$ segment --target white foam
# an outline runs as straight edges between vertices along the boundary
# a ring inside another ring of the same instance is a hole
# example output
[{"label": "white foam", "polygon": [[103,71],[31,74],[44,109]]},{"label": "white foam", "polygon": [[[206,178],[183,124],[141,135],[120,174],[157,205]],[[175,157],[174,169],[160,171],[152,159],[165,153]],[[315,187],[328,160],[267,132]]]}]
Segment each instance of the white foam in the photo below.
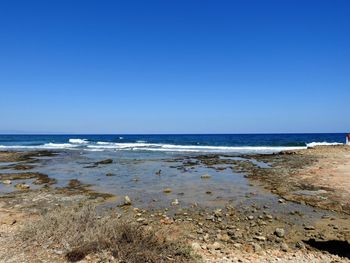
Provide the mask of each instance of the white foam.
[{"label": "white foam", "polygon": [[310,143],[303,147],[293,147],[277,146],[273,147],[267,146],[212,146],[190,145],[155,144],[139,141],[135,143],[116,143],[100,141],[96,143],[89,142],[85,139],[70,139],[68,143],[47,143],[42,145],[32,146],[12,146],[0,145],[0,149],[72,149],[78,147],[90,151],[96,151],[114,150],[118,151],[121,150],[144,151],[173,152],[192,152],[215,153],[226,153],[249,154],[255,154],[264,153],[262,154],[276,153],[288,150],[296,150],[305,149],[309,147],[314,147],[320,145],[341,145],[341,143],[315,142]]},{"label": "white foam", "polygon": [[326,142],[311,142],[313,143],[309,143],[308,142],[307,147],[313,148],[311,147],[320,146],[330,146],[339,145],[343,145],[343,143],[339,143],[333,142],[334,143]]},{"label": "white foam", "polygon": [[98,141],[97,144],[100,145],[107,145],[111,143],[107,142],[104,142]]},{"label": "white foam", "polygon": [[95,145],[88,145],[87,147],[90,149],[120,150],[136,150],[151,151],[174,152],[215,152],[219,153],[222,152],[229,153],[227,152],[236,153],[274,153],[286,150],[293,150],[306,149],[306,147],[276,147],[248,146],[237,147],[227,146],[208,146],[186,145],[158,144],[144,143],[139,142],[135,143],[116,143],[100,142]]},{"label": "white foam", "polygon": [[87,144],[88,142],[88,140],[86,139],[69,139],[69,143],[76,144]]},{"label": "white foam", "polygon": [[45,143],[47,144],[31,146],[16,145],[8,146],[4,145],[0,145],[0,149],[69,149],[77,147],[79,145],[75,145],[68,143],[59,144],[55,143]]}]

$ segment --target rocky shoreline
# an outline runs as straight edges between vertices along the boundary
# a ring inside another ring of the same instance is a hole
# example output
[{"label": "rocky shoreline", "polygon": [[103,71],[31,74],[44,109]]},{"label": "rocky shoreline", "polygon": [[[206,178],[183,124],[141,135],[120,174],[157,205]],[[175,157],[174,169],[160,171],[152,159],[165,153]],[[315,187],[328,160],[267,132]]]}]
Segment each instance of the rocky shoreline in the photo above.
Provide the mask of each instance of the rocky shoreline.
[{"label": "rocky shoreline", "polygon": [[[232,156],[216,154],[178,157],[173,160],[178,169],[190,169],[200,164],[216,170],[222,169],[222,165],[230,166],[232,170],[245,174],[257,188],[262,186],[281,197],[275,203],[267,205],[252,202],[248,205],[232,206],[229,201],[217,208],[202,207],[195,203],[189,207],[183,207],[175,200],[165,208],[139,208],[134,206],[132,199],[120,198],[116,199],[109,194],[98,193],[76,180],[71,180],[66,187],[55,187],[55,180],[46,175],[28,172],[45,157],[49,158],[57,153],[46,151],[24,152],[0,152],[0,163],[6,163],[2,166],[14,171],[0,174],[0,181],[15,183],[25,179],[32,179],[42,187],[35,189],[18,187],[17,191],[0,195],[0,245],[5,248],[0,254],[0,261],[5,262],[28,262],[44,260],[52,262],[66,262],[65,254],[48,248],[36,247],[36,252],[22,250],[20,242],[16,237],[16,233],[29,221],[34,221],[43,214],[53,211],[59,207],[67,207],[75,205],[83,206],[92,202],[101,209],[111,210],[119,216],[145,228],[162,229],[167,231],[169,239],[175,240],[180,239],[192,248],[197,262],[349,262],[350,235],[349,196],[346,190],[340,192],[342,184],[330,183],[318,180],[330,170],[334,175],[330,181],[337,177],[337,170],[344,162],[343,157],[350,153],[350,149],[345,146],[335,147],[320,147],[313,149],[269,155],[243,156]],[[286,215],[276,212],[276,206],[282,211],[289,201],[297,202],[306,207],[310,205],[315,207],[314,211],[316,215],[311,217],[300,208],[290,212]],[[88,255],[81,262],[98,262],[100,255]],[[119,262],[112,256],[108,255],[104,262]],[[107,161],[92,165],[108,164],[112,161]],[[202,180],[211,180],[208,175]],[[170,259],[163,262],[174,262]],[[115,206],[105,204],[115,203]],[[312,175],[307,177],[303,174]]]}]

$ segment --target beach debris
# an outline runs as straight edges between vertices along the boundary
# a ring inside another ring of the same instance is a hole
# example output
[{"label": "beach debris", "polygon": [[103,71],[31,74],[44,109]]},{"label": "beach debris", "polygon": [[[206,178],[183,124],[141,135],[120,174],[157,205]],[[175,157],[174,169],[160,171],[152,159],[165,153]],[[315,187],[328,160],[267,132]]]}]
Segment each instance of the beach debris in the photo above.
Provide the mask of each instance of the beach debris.
[{"label": "beach debris", "polygon": [[274,234],[278,237],[283,238],[285,235],[285,230],[282,228],[276,228]]},{"label": "beach debris", "polygon": [[159,176],[161,175],[161,169],[159,169],[155,174]]},{"label": "beach debris", "polygon": [[106,176],[115,176],[115,174],[113,173],[106,173]]},{"label": "beach debris", "polygon": [[12,181],[10,180],[3,180],[2,183],[7,185],[12,184]]},{"label": "beach debris", "polygon": [[96,165],[98,165],[103,164],[101,165],[109,164],[113,163],[113,160],[111,159],[107,159],[93,163]]},{"label": "beach debris", "polygon": [[25,190],[30,188],[30,186],[26,184],[22,183],[18,183],[20,184],[16,184],[15,187],[16,188],[21,190]]},{"label": "beach debris", "polygon": [[207,174],[205,174],[201,176],[201,179],[207,179],[211,178],[211,175]]},{"label": "beach debris", "polygon": [[130,196],[125,196],[124,199],[124,205],[127,206],[131,205],[132,203],[130,198],[128,197]]},{"label": "beach debris", "polygon": [[162,191],[165,193],[171,193],[172,191],[172,189],[170,188],[166,188]]}]

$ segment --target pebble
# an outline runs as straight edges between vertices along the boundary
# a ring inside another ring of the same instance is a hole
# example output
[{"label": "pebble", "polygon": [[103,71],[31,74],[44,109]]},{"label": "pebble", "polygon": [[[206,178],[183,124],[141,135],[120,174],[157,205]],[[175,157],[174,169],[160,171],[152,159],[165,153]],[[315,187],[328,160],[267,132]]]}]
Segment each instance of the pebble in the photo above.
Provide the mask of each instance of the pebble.
[{"label": "pebble", "polygon": [[195,242],[191,244],[192,249],[195,251],[200,251],[201,249],[201,247],[199,243]]},{"label": "pebble", "polygon": [[254,236],[254,240],[255,239],[259,241],[266,241],[266,237],[262,236]]},{"label": "pebble", "polygon": [[295,248],[304,249],[305,247],[305,246],[303,242],[302,241],[298,241],[295,246],[297,247]]},{"label": "pebble", "polygon": [[315,227],[313,226],[305,226],[304,229],[307,230],[315,230]]},{"label": "pebble", "polygon": [[210,249],[216,250],[220,250],[221,248],[221,244],[218,242],[214,242],[214,243],[210,245]]},{"label": "pebble", "polygon": [[281,238],[285,236],[285,230],[282,228],[276,228],[274,234],[279,237]]},{"label": "pebble", "polygon": [[285,252],[287,252],[289,248],[287,244],[283,242],[281,245],[281,250]]}]

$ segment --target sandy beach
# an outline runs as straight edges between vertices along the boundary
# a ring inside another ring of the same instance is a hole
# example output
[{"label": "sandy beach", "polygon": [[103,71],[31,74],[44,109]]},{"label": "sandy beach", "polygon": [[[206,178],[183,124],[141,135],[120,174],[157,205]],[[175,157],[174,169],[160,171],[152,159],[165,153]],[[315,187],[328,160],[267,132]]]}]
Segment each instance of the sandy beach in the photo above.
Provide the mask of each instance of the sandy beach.
[{"label": "sandy beach", "polygon": [[[232,157],[228,155],[216,154],[177,157],[172,160],[168,160],[169,164],[175,163],[189,169],[201,165],[220,171],[223,165],[227,165],[247,178],[255,191],[245,196],[245,202],[234,206],[230,201],[221,199],[212,206],[202,206],[195,202],[189,206],[182,206],[180,197],[167,207],[157,206],[139,208],[130,198],[98,192],[77,180],[70,180],[66,186],[58,187],[55,180],[48,175],[31,171],[35,166],[39,166],[44,158],[52,158],[60,153],[49,151],[15,152],[0,152],[0,162],[12,171],[0,174],[2,184],[16,185],[16,190],[0,196],[0,241],[1,247],[0,262],[67,262],[67,253],[77,247],[64,246],[59,243],[39,242],[39,236],[44,234],[40,224],[54,211],[76,206],[84,207],[90,205],[97,206],[97,211],[107,211],[133,225],[137,225],[146,230],[156,230],[156,235],[165,235],[168,243],[185,244],[189,251],[187,256],[180,257],[178,251],[154,262],[322,262],[349,262],[350,221],[349,210],[350,194],[349,190],[350,146],[324,146],[303,150],[284,152],[277,154],[241,156]],[[78,258],[78,262],[121,262],[109,249],[90,251]],[[253,198],[264,194],[271,194],[277,197],[269,202],[260,202]],[[37,229],[31,235],[30,243],[23,238],[23,232],[29,229]],[[208,175],[200,180],[216,181]],[[33,184],[22,183],[23,179],[32,180]]]}]

